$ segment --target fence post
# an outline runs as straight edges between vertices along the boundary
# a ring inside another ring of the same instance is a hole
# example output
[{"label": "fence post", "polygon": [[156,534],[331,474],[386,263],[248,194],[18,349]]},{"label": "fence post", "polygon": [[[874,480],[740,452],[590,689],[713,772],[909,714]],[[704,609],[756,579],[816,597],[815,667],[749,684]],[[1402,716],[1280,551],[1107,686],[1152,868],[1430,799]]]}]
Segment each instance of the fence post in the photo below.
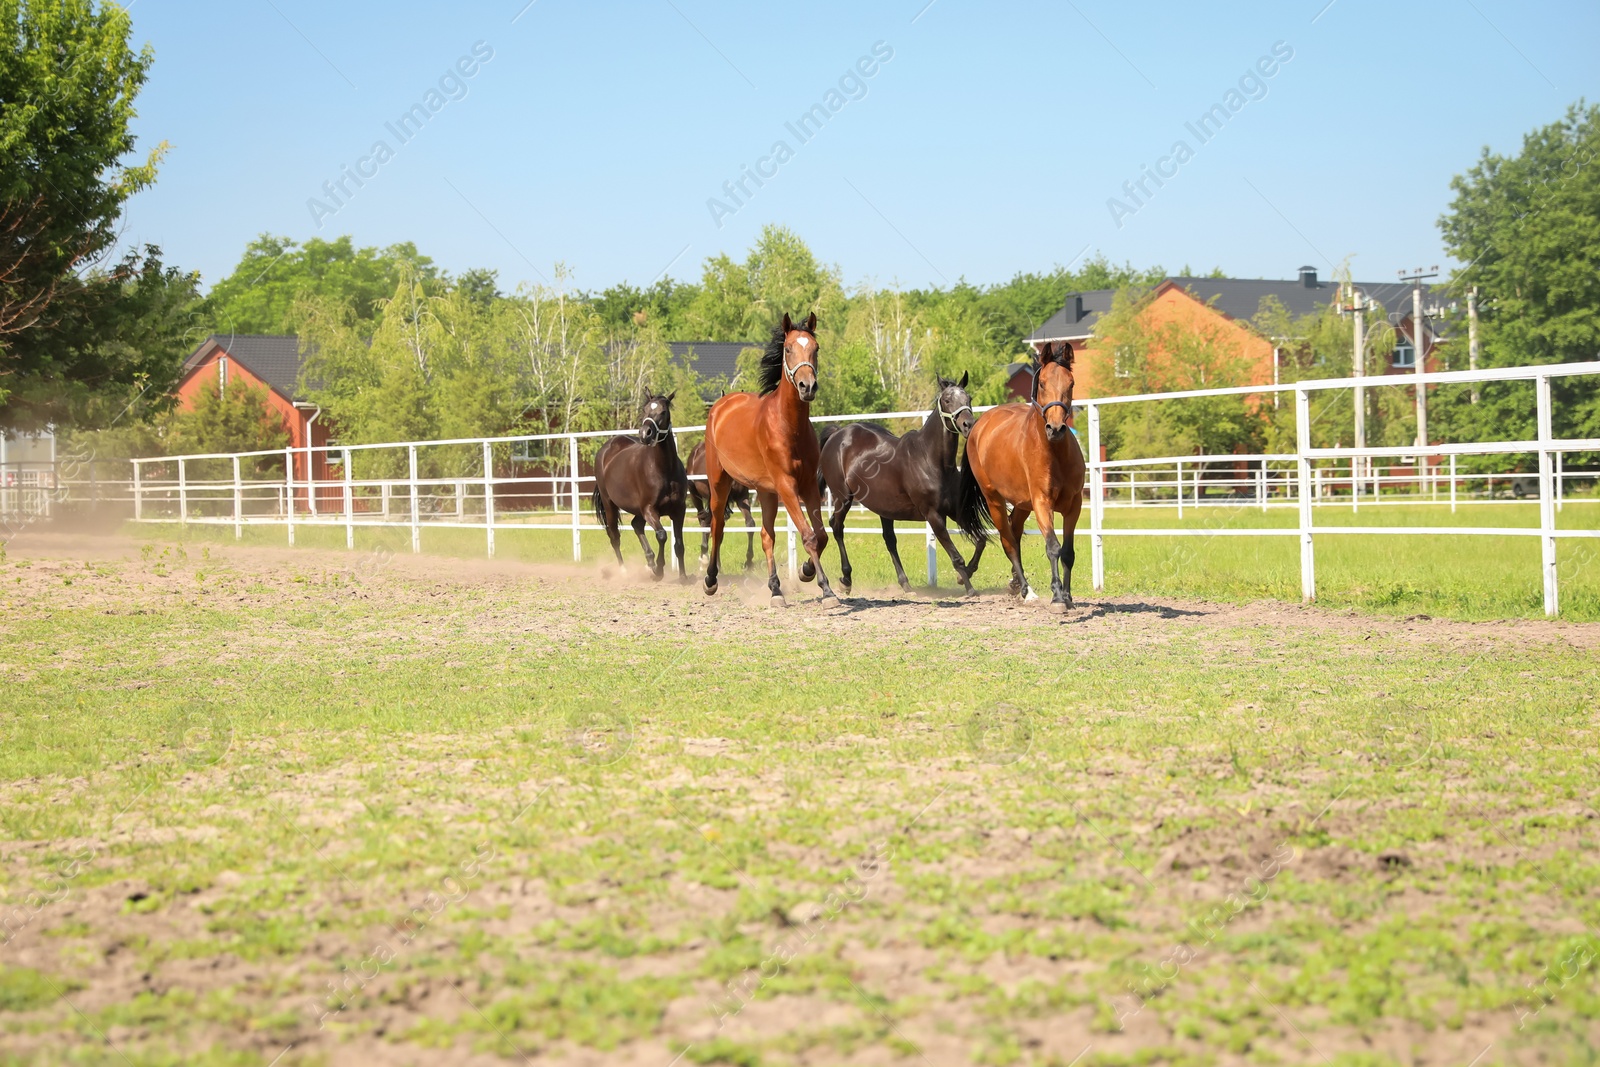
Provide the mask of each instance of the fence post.
[{"label": "fence post", "polygon": [[1536,378],[1537,421],[1539,449],[1539,470],[1541,551],[1544,609],[1547,616],[1555,616],[1559,610],[1559,599],[1555,528],[1555,502],[1552,442],[1553,436],[1551,380],[1547,374]]},{"label": "fence post", "polygon": [[937,576],[937,544],[931,524],[926,524],[926,545],[928,586],[936,589],[938,585]]},{"label": "fence post", "polygon": [[236,540],[242,540],[242,487],[240,459],[236,454],[232,459],[233,487],[233,509]]},{"label": "fence post", "polygon": [[[1104,544],[1102,531],[1103,517],[1101,506],[1101,496],[1104,477],[1100,452],[1100,412],[1098,404],[1089,404],[1088,408],[1089,422],[1089,454],[1088,461],[1091,499],[1090,504],[1091,538],[1091,573],[1093,592],[1100,593],[1104,591]],[[1005,521],[1004,516],[997,516],[995,522]]]},{"label": "fence post", "polygon": [[464,481],[458,478],[455,483],[455,518],[459,521],[464,520]]},{"label": "fence post", "polygon": [[414,554],[420,554],[420,521],[418,487],[418,463],[416,445],[408,445],[408,491],[410,506],[410,518],[412,549]]},{"label": "fence post", "polygon": [[1262,459],[1257,470],[1256,484],[1257,502],[1264,514],[1267,509],[1266,476],[1266,460]]},{"label": "fence post", "polygon": [[1313,542],[1312,469],[1310,458],[1306,454],[1310,448],[1309,389],[1298,387],[1295,394],[1299,509],[1299,525],[1301,549],[1302,602],[1309,603],[1315,600],[1315,571]]},{"label": "fence post", "polygon": [[295,543],[294,514],[294,483],[293,474],[294,458],[292,446],[284,449],[285,459],[284,510],[288,544],[292,547]]},{"label": "fence post", "polygon": [[1175,482],[1177,490],[1177,518],[1182,519],[1184,515],[1184,496],[1183,473],[1183,463],[1179,460],[1176,465],[1176,469]]},{"label": "fence post", "polygon": [[187,525],[187,495],[186,462],[184,458],[178,458],[178,484],[180,513],[179,520],[181,525]]},{"label": "fence post", "polygon": [[571,513],[571,525],[573,552],[573,558],[575,562],[581,561],[580,500],[579,467],[579,450],[576,436],[569,436],[569,451],[571,474],[571,492],[572,496]]},{"label": "fence post", "polygon": [[785,508],[785,517],[787,536],[787,564],[789,577],[792,581],[798,579],[797,545],[796,528],[791,514]]},{"label": "fence post", "polygon": [[135,521],[142,521],[143,488],[142,483],[142,465],[140,460],[134,458],[132,462]]},{"label": "fence post", "polygon": [[347,530],[347,550],[353,550],[354,544],[352,466],[352,452],[346,447],[342,452],[343,480],[343,507]]},{"label": "fence post", "polygon": [[1557,451],[1554,457],[1555,481],[1555,505],[1558,512],[1562,511],[1564,506],[1564,453]]},{"label": "fence post", "polygon": [[495,539],[494,524],[495,516],[493,488],[492,443],[485,439],[483,447],[486,541],[488,558],[493,558],[495,553]]},{"label": "fence post", "polygon": [[1457,457],[1453,452],[1449,458],[1449,490],[1450,510],[1453,515],[1457,510]]}]

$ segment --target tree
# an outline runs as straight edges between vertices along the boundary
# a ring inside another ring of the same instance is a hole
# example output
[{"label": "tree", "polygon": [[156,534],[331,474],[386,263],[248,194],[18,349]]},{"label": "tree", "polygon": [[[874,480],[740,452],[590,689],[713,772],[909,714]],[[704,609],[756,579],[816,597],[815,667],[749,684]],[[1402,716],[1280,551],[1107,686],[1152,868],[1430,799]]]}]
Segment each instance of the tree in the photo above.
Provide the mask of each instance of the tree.
[{"label": "tree", "polygon": [[153,181],[165,144],[158,145],[141,163],[122,164],[136,143],[129,128],[136,98],[154,56],[148,46],[136,54],[127,44],[132,25],[124,8],[107,2],[97,10],[91,0],[0,0],[0,189],[0,403],[18,389],[38,394],[51,383],[90,380],[99,388],[126,386],[136,380],[139,365],[112,360],[87,373],[46,342],[21,343],[21,338],[65,327],[77,337],[73,352],[104,356],[101,346],[86,339],[96,330],[107,340],[104,298],[120,295],[130,273],[114,269],[83,280],[78,276],[115,246],[117,222],[128,199]]},{"label": "tree", "polygon": [[[1564,119],[1526,134],[1520,154],[1510,158],[1484,150],[1476,166],[1451,181],[1455,196],[1439,223],[1448,252],[1467,265],[1453,273],[1449,287],[1459,294],[1476,285],[1487,310],[1482,327],[1483,367],[1514,366],[1593,360],[1600,351],[1600,107],[1579,102],[1568,109]],[[1479,405],[1467,402],[1465,387],[1440,390],[1450,403],[1435,405],[1429,430],[1469,439],[1532,439],[1536,434],[1530,388],[1520,383],[1485,383]],[[1567,378],[1553,382],[1557,436],[1600,437],[1600,384],[1591,379]]]},{"label": "tree", "polygon": [[[269,405],[266,389],[233,383],[226,388],[207,388],[199,391],[192,407],[173,416],[169,423],[166,443],[169,454],[224,453],[282,450],[290,444],[290,436],[281,415]],[[282,456],[262,456],[249,461],[256,474],[282,468]]]},{"label": "tree", "polygon": [[[329,241],[313,238],[301,245],[291,239],[263,234],[250,243],[235,270],[211,289],[202,312],[214,333],[277,334],[292,332],[297,320],[296,301],[306,295],[349,305],[356,320],[370,323],[377,319],[380,303],[391,297],[405,272],[415,276],[426,290],[445,287],[439,270],[408,241],[383,248],[356,248],[348,235]],[[467,271],[461,281],[476,293],[495,292],[492,272]]]}]

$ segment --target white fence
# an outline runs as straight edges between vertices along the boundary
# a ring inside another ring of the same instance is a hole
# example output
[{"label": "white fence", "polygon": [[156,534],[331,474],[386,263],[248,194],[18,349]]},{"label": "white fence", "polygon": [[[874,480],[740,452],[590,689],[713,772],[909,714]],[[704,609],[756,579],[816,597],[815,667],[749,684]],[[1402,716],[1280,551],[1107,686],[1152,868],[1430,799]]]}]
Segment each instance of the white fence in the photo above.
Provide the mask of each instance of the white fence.
[{"label": "white fence", "polygon": [[[1552,433],[1551,380],[1600,374],[1600,362],[1535,367],[1306,382],[1083,400],[1073,406],[1086,414],[1092,580],[1096,592],[1104,589],[1105,538],[1140,536],[1291,536],[1300,539],[1303,598],[1315,599],[1315,537],[1320,534],[1429,537],[1460,535],[1537,536],[1540,540],[1545,611],[1558,613],[1556,545],[1563,538],[1600,537],[1600,530],[1556,528],[1568,480],[1593,475],[1562,470],[1564,453],[1600,452],[1600,439],[1556,439]],[[581,533],[604,529],[583,519],[583,501],[593,477],[581,474],[580,441],[629,431],[595,432],[303,448],[273,452],[135,459],[131,489],[135,521],[233,525],[237,537],[251,523],[283,524],[293,545],[297,526],[344,526],[347,547],[354,548],[357,526],[409,527],[412,550],[420,553],[423,527],[484,530],[487,553],[494,555],[496,529],[533,529],[571,535],[574,560],[582,558]],[[1537,439],[1405,448],[1311,447],[1309,399],[1320,390],[1528,380],[1535,384]],[[1287,454],[1162,457],[1157,459],[1100,461],[1101,413],[1113,405],[1163,402],[1203,396],[1259,396],[1280,392],[1295,394],[1297,449]],[[1321,506],[1360,507],[1421,500],[1454,506],[1476,484],[1493,497],[1496,480],[1504,491],[1537,489],[1539,527],[1385,526],[1318,525],[1314,517]],[[1107,508],[1233,506],[1294,507],[1300,520],[1294,528],[1187,528],[1106,526]],[[496,450],[553,445],[566,473],[496,475]],[[1537,454],[1538,474],[1457,475],[1458,456]],[[526,511],[517,517],[500,505],[510,493],[541,485],[546,498],[561,500],[562,510]],[[816,417],[814,423],[926,418],[927,410]],[[422,474],[421,458],[444,449],[462,470],[452,474]],[[404,476],[355,477],[357,460],[406,470]],[[340,472],[336,478],[308,480],[296,470],[310,471],[317,453]],[[283,477],[246,477],[245,468],[264,460],[283,462]],[[227,466],[224,477],[190,478],[191,465]],[[937,584],[937,557],[931,533],[926,532],[929,585]],[[798,541],[792,523],[787,529],[790,576],[795,573]],[[1405,468],[1379,466],[1377,460],[1411,457]],[[677,428],[680,435],[701,432],[703,425]],[[750,532],[751,528],[729,526],[727,533]],[[1234,468],[1219,477],[1218,464]]]}]

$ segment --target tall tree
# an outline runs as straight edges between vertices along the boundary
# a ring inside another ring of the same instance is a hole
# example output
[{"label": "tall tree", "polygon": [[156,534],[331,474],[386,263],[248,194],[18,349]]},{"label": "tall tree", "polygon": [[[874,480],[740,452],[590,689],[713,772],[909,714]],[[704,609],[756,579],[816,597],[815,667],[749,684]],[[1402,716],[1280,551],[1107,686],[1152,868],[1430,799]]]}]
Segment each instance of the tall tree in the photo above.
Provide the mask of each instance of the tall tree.
[{"label": "tall tree", "polygon": [[[264,234],[252,241],[230,275],[216,283],[207,298],[203,314],[214,333],[277,334],[291,332],[297,320],[296,301],[306,295],[349,305],[357,322],[376,321],[380,304],[392,297],[403,276],[413,276],[429,291],[443,287],[439,269],[409,241],[384,248],[356,248],[348,234],[329,242],[313,237],[302,245],[288,238]],[[480,295],[494,292],[494,278],[482,271],[467,271],[462,277],[463,283]]]},{"label": "tall tree", "polygon": [[[80,339],[74,350],[96,360],[107,354],[96,344],[83,343],[84,335],[108,325],[105,302],[121,294],[131,273],[115,269],[81,276],[112,250],[117,238],[116,224],[128,199],[153,181],[165,144],[159,145],[140,162],[123,163],[136,144],[130,128],[136,98],[154,56],[148,46],[136,53],[130,47],[131,21],[121,5],[80,0],[0,0],[0,404],[14,390],[38,393],[52,384],[92,379],[98,387],[126,386],[135,380],[140,368],[112,358],[85,372],[56,347],[38,341],[38,334],[57,328],[71,329]],[[35,343],[20,343],[31,334]]]},{"label": "tall tree", "polygon": [[[1579,103],[1570,107],[1562,120],[1527,133],[1519,155],[1507,157],[1484,150],[1476,166],[1451,181],[1455,196],[1439,223],[1448,252],[1467,265],[1453,274],[1450,287],[1458,293],[1477,285],[1487,311],[1483,325],[1483,366],[1510,366],[1593,360],[1600,354],[1600,106]],[[1455,402],[1437,407],[1439,433],[1532,439],[1535,432],[1531,393],[1525,385],[1491,383],[1480,387],[1481,403],[1465,403],[1465,388],[1444,390]],[[1600,437],[1600,384],[1591,379],[1556,379],[1555,411],[1558,435]],[[1464,357],[1452,365],[1464,368]]]}]

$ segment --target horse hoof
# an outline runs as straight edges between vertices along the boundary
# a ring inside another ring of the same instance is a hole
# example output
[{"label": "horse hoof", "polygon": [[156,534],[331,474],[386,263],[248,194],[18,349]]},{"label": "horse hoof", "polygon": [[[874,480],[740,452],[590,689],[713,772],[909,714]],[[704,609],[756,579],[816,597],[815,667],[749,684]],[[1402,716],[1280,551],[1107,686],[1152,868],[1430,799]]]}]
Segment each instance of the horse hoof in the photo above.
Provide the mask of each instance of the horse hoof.
[{"label": "horse hoof", "polygon": [[1036,592],[1030,588],[1028,588],[1023,598],[1024,601],[1034,601],[1039,599],[1039,598]]},{"label": "horse hoof", "polygon": [[704,586],[705,595],[710,596],[714,596],[717,591],[717,583],[713,582],[707,582]]},{"label": "horse hoof", "polygon": [[814,581],[816,574],[816,570],[814,565],[809,561],[801,565],[799,573],[801,581],[807,582]]},{"label": "horse hoof", "polygon": [[847,596],[851,595],[851,590],[852,588],[849,582],[845,581],[840,581],[840,588],[843,596]]},{"label": "horse hoof", "polygon": [[785,597],[780,594],[770,597],[770,606],[776,608],[784,608],[787,606]]},{"label": "horse hoof", "polygon": [[1067,601],[1059,600],[1052,601],[1052,608],[1055,612],[1065,614],[1071,605]]}]

